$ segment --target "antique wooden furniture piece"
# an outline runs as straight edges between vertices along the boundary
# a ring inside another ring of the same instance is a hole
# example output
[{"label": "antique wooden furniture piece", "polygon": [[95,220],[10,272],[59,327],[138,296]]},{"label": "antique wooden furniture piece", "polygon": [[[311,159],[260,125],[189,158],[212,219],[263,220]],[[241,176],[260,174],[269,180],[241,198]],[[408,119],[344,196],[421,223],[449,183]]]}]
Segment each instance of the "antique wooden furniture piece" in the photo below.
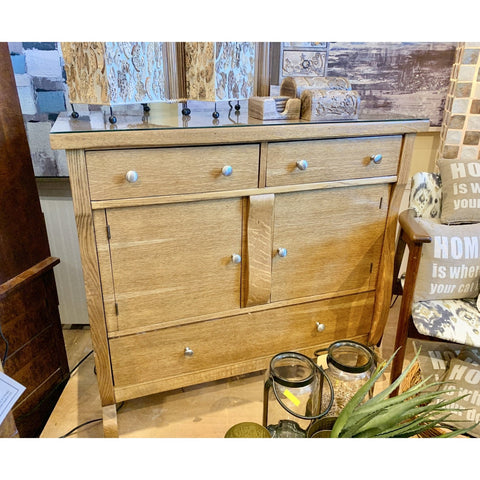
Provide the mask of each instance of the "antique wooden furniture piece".
[{"label": "antique wooden furniture piece", "polygon": [[67,151],[99,384],[103,407],[105,435],[118,435],[115,404],[124,400],[212,380],[265,369],[273,354],[290,349],[312,356],[314,350],[342,337],[373,344],[381,339],[389,308],[398,209],[408,173],[415,133],[429,129],[427,120],[358,121],[343,123],[312,123],[297,121],[264,122],[250,118],[244,107],[235,124],[224,114],[213,127],[211,116],[193,113],[190,125],[184,126],[179,110],[154,123],[136,116],[120,117],[115,129],[110,129],[102,113],[96,112],[75,121],[62,113],[50,134],[51,147]]},{"label": "antique wooden furniture piece", "polygon": [[[448,230],[454,239],[453,246],[466,234],[469,240],[476,237],[477,241],[473,243],[469,255],[468,250],[469,246],[465,245],[465,254],[452,255],[448,250],[441,250],[437,259],[432,259],[433,268],[440,272],[450,255],[450,262],[448,270],[438,274],[438,281],[446,284],[458,282],[469,284],[478,282],[478,266],[466,268],[465,263],[470,259],[475,265],[478,261],[478,241],[480,237],[480,223],[468,223],[467,232],[459,232],[459,225],[445,225],[441,233],[437,227],[435,235],[425,227],[431,222],[440,222],[443,201],[445,197],[442,193],[442,181],[439,173],[417,172],[412,177],[409,207],[399,215],[400,234],[394,264],[393,293],[402,296],[394,348],[400,350],[392,362],[391,375],[392,382],[402,373],[407,338],[441,341],[480,347],[480,313],[477,302],[477,296],[453,294],[444,299],[441,294],[437,298],[420,300],[415,298],[416,285],[422,282],[418,277],[419,270],[425,245],[441,241],[443,246],[452,244],[447,236]],[[404,279],[400,270],[405,250],[408,246],[407,266]],[[417,223],[418,218],[426,220],[426,224]]]},{"label": "antique wooden furniture piece", "polygon": [[51,256],[43,214],[41,210],[34,173],[7,43],[0,43],[0,63],[3,67],[0,73],[0,327],[6,342],[0,337],[0,359],[5,373],[27,388],[14,406],[12,412],[20,437],[35,437],[39,436],[69,377],[69,372],[58,308],[58,301],[53,268],[60,260]]},{"label": "antique wooden furniture piece", "polygon": [[[15,438],[19,437],[18,432],[12,412],[10,411],[6,416],[3,421],[0,421],[0,438]],[[0,361],[0,373],[3,373],[3,367]]]}]

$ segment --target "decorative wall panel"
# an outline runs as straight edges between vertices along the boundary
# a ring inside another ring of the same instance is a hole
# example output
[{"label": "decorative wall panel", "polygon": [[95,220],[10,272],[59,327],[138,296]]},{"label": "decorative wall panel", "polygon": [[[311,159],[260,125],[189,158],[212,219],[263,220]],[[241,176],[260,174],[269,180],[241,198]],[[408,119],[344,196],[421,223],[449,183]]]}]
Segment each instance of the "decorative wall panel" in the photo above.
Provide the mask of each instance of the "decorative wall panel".
[{"label": "decorative wall panel", "polygon": [[254,42],[185,42],[186,97],[190,100],[217,101],[248,98],[253,95],[255,76],[255,56],[256,48]]},{"label": "decorative wall panel", "polygon": [[455,56],[457,43],[435,42],[331,42],[329,50],[327,76],[340,76],[348,78],[354,90],[358,91],[362,100],[361,114],[396,114],[404,116],[429,118],[432,126],[441,126],[443,111],[449,84],[450,74]]},{"label": "decorative wall panel", "polygon": [[65,62],[65,69],[69,91],[70,102],[91,104],[114,105],[145,103],[168,100],[164,44],[163,42],[69,42],[61,44]]}]

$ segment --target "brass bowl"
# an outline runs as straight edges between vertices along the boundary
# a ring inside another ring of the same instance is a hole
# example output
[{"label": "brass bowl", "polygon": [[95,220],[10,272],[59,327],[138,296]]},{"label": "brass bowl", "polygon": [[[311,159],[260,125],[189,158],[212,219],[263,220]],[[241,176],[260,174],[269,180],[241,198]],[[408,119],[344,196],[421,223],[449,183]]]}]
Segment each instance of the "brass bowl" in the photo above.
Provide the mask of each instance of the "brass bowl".
[{"label": "brass bowl", "polygon": [[307,431],[307,438],[330,438],[330,434],[333,427],[338,417],[324,417],[315,421],[311,424]]},{"label": "brass bowl", "polygon": [[225,438],[271,438],[269,431],[261,425],[253,422],[242,422],[231,427],[225,434]]}]

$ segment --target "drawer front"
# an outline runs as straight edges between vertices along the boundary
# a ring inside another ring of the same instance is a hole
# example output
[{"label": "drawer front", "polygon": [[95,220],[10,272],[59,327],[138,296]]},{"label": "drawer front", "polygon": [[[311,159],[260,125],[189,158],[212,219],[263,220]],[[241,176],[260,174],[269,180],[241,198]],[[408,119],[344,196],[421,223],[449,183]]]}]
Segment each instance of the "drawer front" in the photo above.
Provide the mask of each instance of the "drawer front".
[{"label": "drawer front", "polygon": [[[311,347],[340,339],[365,334],[369,331],[374,305],[374,292],[342,297],[315,302],[175,327],[110,340],[111,356],[115,387],[124,387],[219,368],[219,378],[223,377],[220,371],[225,366],[251,361],[260,357],[270,357],[280,352]],[[322,332],[317,330],[317,322],[325,326]],[[186,347],[194,353],[190,356],[184,354]]]},{"label": "drawer front", "polygon": [[[92,200],[102,200],[151,196],[208,192],[252,188],[257,188],[258,182],[259,145],[246,145],[185,147],[97,151],[87,152],[87,163],[89,187]],[[127,172],[137,172],[137,181],[127,181]]]},{"label": "drawer front", "polygon": [[[352,179],[396,175],[402,140],[401,136],[350,138],[272,143],[268,147],[267,174],[267,186],[277,186]],[[381,159],[375,163],[371,157],[377,155],[382,155]]]}]

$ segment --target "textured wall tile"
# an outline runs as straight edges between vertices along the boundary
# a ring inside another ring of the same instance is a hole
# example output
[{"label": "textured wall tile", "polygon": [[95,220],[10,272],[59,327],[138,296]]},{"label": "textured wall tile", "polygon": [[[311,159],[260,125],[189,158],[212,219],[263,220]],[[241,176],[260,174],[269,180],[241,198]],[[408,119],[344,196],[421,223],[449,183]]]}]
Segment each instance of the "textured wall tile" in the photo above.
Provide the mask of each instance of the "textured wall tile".
[{"label": "textured wall tile", "polygon": [[460,159],[465,160],[476,160],[478,155],[478,146],[463,146],[460,153]]},{"label": "textured wall tile", "polygon": [[467,126],[468,130],[480,130],[480,115],[470,115],[467,122]]},{"label": "textured wall tile", "polygon": [[446,125],[447,124],[449,128],[456,129],[462,129],[464,125],[466,116],[464,115],[451,115],[450,120],[449,122],[447,117],[446,121]]},{"label": "textured wall tile", "polygon": [[469,97],[472,90],[472,82],[457,82],[455,86],[455,93],[454,93],[456,97]]},{"label": "textured wall tile", "polygon": [[57,46],[57,42],[23,42],[23,48],[26,49],[49,50],[55,50]]},{"label": "textured wall tile", "polygon": [[50,146],[49,137],[51,126],[51,122],[26,122],[26,131],[34,168],[34,172],[36,176],[58,176],[58,170],[54,153]]},{"label": "textured wall tile", "polygon": [[51,91],[65,91],[65,86],[63,80],[53,79],[46,77],[33,77],[33,86],[36,90]]},{"label": "textured wall tile", "polygon": [[449,129],[446,135],[445,142],[446,144],[453,145],[458,145],[462,143],[463,135],[463,130],[455,130]]},{"label": "textured wall tile", "polygon": [[61,79],[62,77],[62,69],[59,54],[57,50],[25,50],[27,73],[33,76],[46,77]]},{"label": "textured wall tile", "polygon": [[476,99],[472,101],[470,112],[472,114],[480,114],[480,99]]},{"label": "textured wall tile", "polygon": [[450,159],[456,159],[459,151],[459,147],[457,146],[444,145],[442,153],[443,154],[443,158]]},{"label": "textured wall tile", "polygon": [[21,42],[8,42],[9,52],[12,54],[22,54],[23,52],[23,43]]},{"label": "textured wall tile", "polygon": [[466,145],[478,145],[480,141],[480,131],[466,131],[465,134],[463,142]]},{"label": "textured wall tile", "polygon": [[475,72],[475,66],[465,65],[461,65],[459,69],[458,76],[458,80],[461,81],[472,81],[474,80]]},{"label": "textured wall tile", "polygon": [[31,77],[27,73],[22,75],[15,75],[15,79],[22,112],[23,114],[28,115],[35,115],[37,112],[34,90],[32,85],[32,81]]},{"label": "textured wall tile", "polygon": [[15,74],[15,82],[17,87],[24,87],[28,86],[33,88],[32,83],[33,85],[33,81],[31,76],[27,74]]},{"label": "textured wall tile", "polygon": [[469,100],[467,99],[460,99],[456,98],[453,100],[451,112],[454,113],[463,114],[467,113],[468,108],[469,104]]},{"label": "textured wall tile", "polygon": [[465,64],[476,64],[479,58],[479,56],[480,50],[476,49],[465,49],[463,54],[462,63]]},{"label": "textured wall tile", "polygon": [[50,113],[59,113],[66,110],[64,94],[60,91],[37,91],[37,104],[39,112]]},{"label": "textured wall tile", "polygon": [[54,158],[56,166],[57,174],[57,176],[66,177],[70,176],[69,175],[68,165],[65,150],[55,150],[53,152],[54,154]]},{"label": "textured wall tile", "polygon": [[480,82],[475,82],[472,87],[473,97],[477,99],[480,99]]},{"label": "textured wall tile", "polygon": [[11,55],[10,58],[11,58],[13,70],[15,74],[26,74],[25,57],[24,55]]}]

